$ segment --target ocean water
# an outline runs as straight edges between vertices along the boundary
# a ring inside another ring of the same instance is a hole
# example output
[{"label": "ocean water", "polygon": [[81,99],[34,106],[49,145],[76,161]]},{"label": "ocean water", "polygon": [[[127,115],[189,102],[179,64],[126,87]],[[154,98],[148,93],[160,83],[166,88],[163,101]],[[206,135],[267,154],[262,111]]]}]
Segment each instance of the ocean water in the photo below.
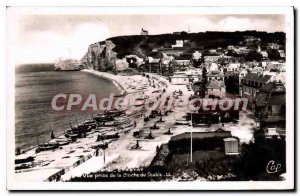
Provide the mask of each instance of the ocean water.
[{"label": "ocean water", "polygon": [[[51,108],[51,101],[55,95],[61,93],[69,95],[70,93],[82,95],[84,102],[90,94],[96,94],[97,99],[108,97],[111,93],[118,94],[120,93],[117,87],[113,83],[112,81],[92,75],[87,73],[74,71],[75,72],[64,72],[47,71],[43,72],[16,73],[15,96],[15,131],[16,147],[20,147],[22,149],[26,149],[30,147],[49,140],[52,130],[55,136],[63,134],[64,130],[70,128],[70,123],[75,127],[78,121],[79,123],[87,119],[92,117],[92,115],[101,112],[90,110],[82,111],[80,106],[74,107],[69,112],[65,109],[61,111],[56,111]],[[58,104],[66,105],[67,101]]]}]

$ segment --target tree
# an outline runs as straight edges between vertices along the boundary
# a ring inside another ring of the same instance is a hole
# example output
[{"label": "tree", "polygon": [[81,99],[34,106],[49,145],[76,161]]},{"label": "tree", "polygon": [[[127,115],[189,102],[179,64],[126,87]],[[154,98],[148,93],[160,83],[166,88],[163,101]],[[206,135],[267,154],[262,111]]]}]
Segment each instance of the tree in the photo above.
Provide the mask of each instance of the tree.
[{"label": "tree", "polygon": [[238,55],[234,50],[230,50],[227,52],[227,56],[230,56],[237,57]]},{"label": "tree", "polygon": [[279,50],[273,49],[271,49],[267,51],[268,55],[268,58],[271,60],[280,60],[281,59],[280,54],[278,51]]},{"label": "tree", "polygon": [[253,60],[257,61],[261,61],[262,59],[263,58],[261,54],[256,51],[251,51],[246,55],[245,59],[248,61],[255,61]]},{"label": "tree", "polygon": [[201,82],[200,97],[203,98],[204,98],[207,90],[206,84],[207,86],[207,72],[206,67],[203,67],[202,72],[202,78]]},{"label": "tree", "polygon": [[225,79],[226,91],[230,93],[237,94],[239,94],[239,78],[238,74],[233,74],[231,75],[230,75]]}]

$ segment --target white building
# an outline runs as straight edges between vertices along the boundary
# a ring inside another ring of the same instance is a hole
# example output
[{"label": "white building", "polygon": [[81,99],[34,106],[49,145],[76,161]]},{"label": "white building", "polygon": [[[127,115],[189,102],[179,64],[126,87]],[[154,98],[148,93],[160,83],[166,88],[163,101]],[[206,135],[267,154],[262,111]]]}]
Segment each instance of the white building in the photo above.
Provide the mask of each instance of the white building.
[{"label": "white building", "polygon": [[238,71],[239,70],[240,64],[241,63],[233,63],[229,64],[229,66],[227,67],[227,71],[233,71],[231,72]]},{"label": "white building", "polygon": [[276,61],[271,61],[273,62],[269,62],[267,65],[267,70],[279,70],[283,67],[285,67],[285,63],[281,63]]},{"label": "white building", "polygon": [[176,44],[171,46],[173,47],[171,48],[177,47],[175,48],[180,47],[181,47],[182,49],[184,41],[182,40],[176,40]]},{"label": "white building", "polygon": [[263,74],[264,69],[261,67],[255,66],[251,71],[251,73],[259,74],[257,75]]},{"label": "white building", "polygon": [[189,60],[184,60],[180,59],[182,60],[175,60],[175,62],[182,66],[189,66],[191,61]]},{"label": "white building", "polygon": [[285,51],[283,50],[278,50],[279,53],[281,58],[284,58],[285,56]]},{"label": "white building", "polygon": [[220,56],[204,56],[204,62],[207,63],[216,62],[222,57]]},{"label": "white building", "polygon": [[280,136],[279,133],[278,133],[276,128],[267,128],[265,131],[265,137],[267,138],[271,138],[275,136],[275,137],[279,137]]},{"label": "white building", "polygon": [[213,96],[222,98],[225,97],[226,92],[225,89],[225,85],[223,81],[214,80],[210,80],[212,81],[209,81],[207,87],[206,86],[208,94],[209,95],[213,95]]},{"label": "white building", "polygon": [[202,53],[201,53],[197,51],[195,51],[192,55],[192,59],[197,60],[201,58],[202,57]]},{"label": "white building", "polygon": [[209,70],[209,72],[215,71],[219,71],[219,68],[217,64],[215,63],[211,63],[211,64],[208,70]]},{"label": "white building", "polygon": [[263,58],[268,58],[268,53],[266,51],[262,51],[260,52]]},{"label": "white building", "polygon": [[276,43],[268,43],[267,48],[270,49],[274,49],[278,50],[280,46]]},{"label": "white building", "polygon": [[225,153],[227,155],[238,155],[239,153],[239,143],[237,138],[230,137],[232,138],[226,138],[222,140],[224,141]]},{"label": "white building", "polygon": [[196,81],[200,81],[198,80],[202,78],[201,77],[202,73],[200,71],[194,70],[188,70],[190,71],[175,72],[173,76],[169,77],[171,78],[171,84],[180,85],[186,85],[192,83]]}]

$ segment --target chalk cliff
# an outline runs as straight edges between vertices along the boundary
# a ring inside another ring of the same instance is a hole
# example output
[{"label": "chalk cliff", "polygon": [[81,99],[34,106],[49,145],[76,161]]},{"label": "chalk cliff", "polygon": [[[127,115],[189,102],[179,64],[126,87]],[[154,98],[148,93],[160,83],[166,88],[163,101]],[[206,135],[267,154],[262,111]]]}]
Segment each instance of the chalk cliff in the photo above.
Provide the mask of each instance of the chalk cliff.
[{"label": "chalk cliff", "polygon": [[115,46],[115,45],[112,41],[108,40],[105,40],[107,41],[95,43],[90,45],[86,54],[82,60],[83,64],[89,69],[99,70],[100,71],[104,71],[113,70],[116,64],[116,59],[117,53],[112,50]]}]

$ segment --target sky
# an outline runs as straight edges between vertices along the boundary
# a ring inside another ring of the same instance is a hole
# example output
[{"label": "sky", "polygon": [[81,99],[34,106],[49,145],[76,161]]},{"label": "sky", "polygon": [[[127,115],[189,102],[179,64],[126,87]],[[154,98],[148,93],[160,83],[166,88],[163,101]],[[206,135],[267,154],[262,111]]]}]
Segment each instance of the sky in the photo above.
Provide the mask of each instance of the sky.
[{"label": "sky", "polygon": [[89,45],[90,44],[106,39],[113,36],[128,35],[135,35],[140,34],[141,28],[148,30],[150,34],[154,34],[171,33],[175,31],[189,31],[193,33],[209,31],[239,31],[252,30],[272,32],[279,31],[285,32],[285,23],[283,15],[214,15],[52,15],[39,14],[41,15],[23,15],[20,17],[7,17],[8,33],[8,45],[11,46],[8,51],[14,59],[14,64],[37,63],[49,63],[57,61],[60,58],[65,58],[81,59],[86,52]]}]

